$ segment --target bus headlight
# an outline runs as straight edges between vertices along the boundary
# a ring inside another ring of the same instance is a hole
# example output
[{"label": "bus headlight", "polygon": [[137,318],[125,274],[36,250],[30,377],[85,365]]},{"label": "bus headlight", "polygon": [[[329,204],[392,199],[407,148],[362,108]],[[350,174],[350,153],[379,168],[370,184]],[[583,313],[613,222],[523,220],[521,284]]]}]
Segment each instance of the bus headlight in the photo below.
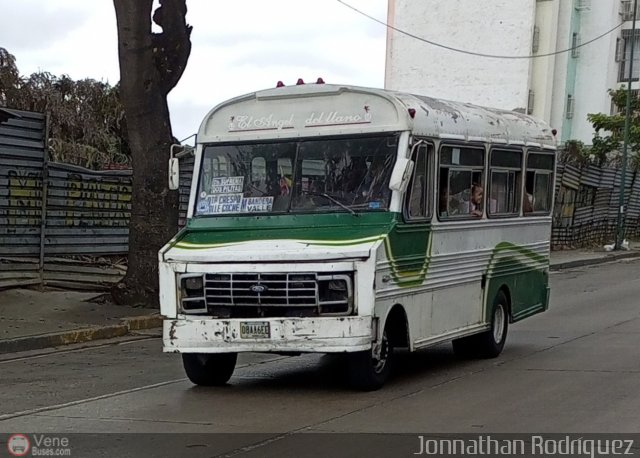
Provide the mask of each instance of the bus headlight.
[{"label": "bus headlight", "polygon": [[202,296],[204,288],[203,277],[201,276],[194,277],[182,278],[183,288],[187,294],[187,296]]},{"label": "bus headlight", "polygon": [[352,276],[347,274],[335,274],[337,275],[317,276],[318,286],[319,311],[321,315],[344,314],[349,314],[353,309],[353,285]]},{"label": "bus headlight", "polygon": [[180,302],[183,313],[206,313],[208,309],[207,309],[204,285],[204,276],[201,274],[184,274],[179,277]]}]

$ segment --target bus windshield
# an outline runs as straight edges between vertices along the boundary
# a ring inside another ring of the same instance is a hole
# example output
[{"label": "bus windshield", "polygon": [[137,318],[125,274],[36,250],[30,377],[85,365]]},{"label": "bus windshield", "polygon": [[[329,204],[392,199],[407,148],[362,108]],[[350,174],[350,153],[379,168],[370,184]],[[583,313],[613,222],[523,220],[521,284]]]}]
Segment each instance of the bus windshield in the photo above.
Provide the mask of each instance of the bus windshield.
[{"label": "bus windshield", "polygon": [[348,212],[367,211],[383,211],[388,209],[391,194],[389,182],[398,148],[398,134],[382,136],[322,139],[261,143],[210,145],[204,148],[194,216],[215,216],[233,214],[266,213]]}]

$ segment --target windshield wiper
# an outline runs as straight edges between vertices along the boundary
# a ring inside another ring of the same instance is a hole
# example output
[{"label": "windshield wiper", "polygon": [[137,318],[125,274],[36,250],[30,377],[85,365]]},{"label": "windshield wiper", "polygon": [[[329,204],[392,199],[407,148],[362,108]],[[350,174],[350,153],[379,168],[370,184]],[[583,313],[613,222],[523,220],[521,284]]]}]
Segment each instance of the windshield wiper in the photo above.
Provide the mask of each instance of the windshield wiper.
[{"label": "windshield wiper", "polygon": [[355,212],[355,211],[338,200],[331,196],[326,193],[316,193],[307,191],[303,191],[305,194],[314,196],[318,196],[323,197],[335,204],[348,211],[353,215],[355,216],[359,216],[359,214]]}]

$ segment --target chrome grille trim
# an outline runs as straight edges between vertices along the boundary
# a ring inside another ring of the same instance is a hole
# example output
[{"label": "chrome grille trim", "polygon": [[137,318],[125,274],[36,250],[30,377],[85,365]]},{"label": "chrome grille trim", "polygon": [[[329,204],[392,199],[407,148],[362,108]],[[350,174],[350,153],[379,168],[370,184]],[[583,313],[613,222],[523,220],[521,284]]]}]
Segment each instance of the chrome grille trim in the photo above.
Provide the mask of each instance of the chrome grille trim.
[{"label": "chrome grille trim", "polygon": [[[316,273],[214,273],[205,274],[205,282],[204,286],[207,305],[212,306],[277,306],[316,307],[319,301],[318,294],[318,282]],[[259,291],[260,287],[265,287],[264,291]]]}]

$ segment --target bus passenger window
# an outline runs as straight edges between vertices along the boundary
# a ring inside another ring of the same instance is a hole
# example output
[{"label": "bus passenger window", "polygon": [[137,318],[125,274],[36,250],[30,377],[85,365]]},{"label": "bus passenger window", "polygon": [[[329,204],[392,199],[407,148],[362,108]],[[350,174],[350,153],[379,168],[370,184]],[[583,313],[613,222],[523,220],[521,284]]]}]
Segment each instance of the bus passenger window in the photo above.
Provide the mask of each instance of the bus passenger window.
[{"label": "bus passenger window", "polygon": [[552,184],[553,180],[554,157],[550,154],[538,153],[529,153],[527,160],[527,167],[525,181],[525,195],[523,201],[523,211],[525,214],[537,214],[548,215],[551,210],[551,205],[553,194]]},{"label": "bus passenger window", "polygon": [[489,196],[488,201],[488,212],[490,216],[518,216],[520,208],[520,194],[522,170],[522,151],[514,151],[495,149],[491,151],[490,168]]},{"label": "bus passenger window", "polygon": [[484,150],[480,148],[463,148],[445,146],[440,151],[439,201],[439,216],[444,217],[482,217],[484,208]]},{"label": "bus passenger window", "polygon": [[428,164],[430,156],[426,146],[421,146],[416,149],[413,156],[414,166],[413,175],[409,187],[407,198],[407,216],[409,220],[416,220],[420,219],[424,220],[430,213],[428,186],[429,181],[428,178],[429,171]]}]

